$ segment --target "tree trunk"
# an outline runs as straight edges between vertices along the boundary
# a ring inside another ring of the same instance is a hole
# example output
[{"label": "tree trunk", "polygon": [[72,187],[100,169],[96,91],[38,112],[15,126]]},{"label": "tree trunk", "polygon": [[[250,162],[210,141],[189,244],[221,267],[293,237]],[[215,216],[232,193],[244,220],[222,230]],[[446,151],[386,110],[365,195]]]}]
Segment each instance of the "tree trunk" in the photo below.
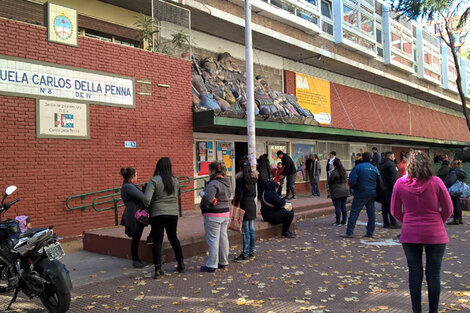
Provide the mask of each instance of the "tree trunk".
[{"label": "tree trunk", "polygon": [[455,44],[454,40],[453,35],[449,28],[448,22],[446,20],[446,24],[445,26],[446,30],[449,40],[448,44],[452,54],[454,60],[455,68],[457,73],[456,82],[459,95],[462,105],[462,111],[466,120],[467,126],[470,132],[470,119],[467,106],[466,105],[466,100],[462,85],[461,86],[462,79],[461,74],[460,61],[457,54],[455,50]]}]

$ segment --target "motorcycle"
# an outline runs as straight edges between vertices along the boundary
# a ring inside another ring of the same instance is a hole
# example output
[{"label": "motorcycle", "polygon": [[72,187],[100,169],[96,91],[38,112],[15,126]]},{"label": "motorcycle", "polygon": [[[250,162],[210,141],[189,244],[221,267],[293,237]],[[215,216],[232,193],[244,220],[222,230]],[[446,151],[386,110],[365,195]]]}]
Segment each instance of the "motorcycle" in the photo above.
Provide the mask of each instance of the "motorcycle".
[{"label": "motorcycle", "polygon": [[8,186],[5,191],[0,207],[0,293],[10,292],[14,290],[14,294],[7,308],[8,311],[15,301],[20,290],[30,298],[38,297],[47,310],[52,313],[66,313],[70,306],[72,285],[69,272],[63,264],[58,260],[65,255],[56,235],[53,231],[53,226],[46,228],[42,227],[29,229],[22,234],[17,220],[10,220],[1,221],[1,214],[5,212],[20,199],[16,199],[9,203],[4,204],[5,199],[17,190],[17,186]]}]

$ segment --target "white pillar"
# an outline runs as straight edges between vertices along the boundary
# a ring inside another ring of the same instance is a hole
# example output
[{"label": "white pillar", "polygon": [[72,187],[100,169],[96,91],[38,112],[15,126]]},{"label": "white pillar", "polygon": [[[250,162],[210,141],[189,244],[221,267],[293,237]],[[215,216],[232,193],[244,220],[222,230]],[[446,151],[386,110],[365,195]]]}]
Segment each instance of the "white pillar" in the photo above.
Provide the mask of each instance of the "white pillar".
[{"label": "white pillar", "polygon": [[249,0],[245,0],[245,48],[246,70],[246,76],[247,106],[246,110],[247,122],[248,150],[248,155],[252,169],[256,169],[256,149],[255,120],[254,107],[255,103],[254,96],[254,78],[253,67],[252,44],[251,19],[251,6]]}]

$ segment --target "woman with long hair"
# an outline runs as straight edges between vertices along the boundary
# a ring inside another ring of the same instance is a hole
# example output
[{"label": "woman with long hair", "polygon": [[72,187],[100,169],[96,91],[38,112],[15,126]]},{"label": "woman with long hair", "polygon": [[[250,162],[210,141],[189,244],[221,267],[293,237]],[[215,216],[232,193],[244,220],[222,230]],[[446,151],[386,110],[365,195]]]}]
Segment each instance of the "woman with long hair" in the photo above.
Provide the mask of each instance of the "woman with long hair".
[{"label": "woman with long hair", "polygon": [[120,173],[124,180],[121,189],[121,197],[125,205],[125,209],[121,221],[121,225],[125,226],[125,232],[131,239],[131,253],[133,262],[132,263],[133,267],[137,268],[141,268],[145,266],[140,260],[138,253],[139,244],[143,230],[146,225],[136,220],[135,215],[136,211],[144,207],[144,194],[135,184],[137,180],[137,173],[135,169],[130,167],[125,168],[121,168]]},{"label": "woman with long hair", "polygon": [[226,177],[227,169],[224,162],[214,161],[209,165],[210,179],[200,196],[202,196],[200,206],[204,219],[204,226],[206,241],[209,247],[209,256],[205,265],[200,268],[200,271],[214,273],[219,268],[225,270],[228,268],[228,264],[229,244],[227,231],[230,215],[231,181],[229,177]]},{"label": "woman with long hair", "polygon": [[421,290],[423,278],[423,266],[422,257],[424,249],[426,257],[426,266],[425,271],[428,288],[429,313],[438,313],[440,290],[440,274],[442,261],[446,245],[449,240],[445,227],[445,221],[451,216],[453,209],[451,199],[447,190],[441,179],[433,175],[433,169],[427,154],[422,151],[417,150],[410,153],[407,163],[407,174],[397,180],[394,186],[391,202],[392,215],[403,224],[400,238],[406,257],[409,270],[409,286],[413,312],[421,312],[422,307],[421,300]]},{"label": "woman with long hair", "polygon": [[333,162],[333,169],[331,173],[328,177],[328,183],[330,192],[330,196],[332,200],[335,210],[336,219],[333,225],[336,226],[345,225],[347,220],[347,215],[346,204],[347,198],[350,193],[349,188],[346,182],[347,177],[346,172],[339,158],[335,158]]},{"label": "woman with long hair", "polygon": [[162,269],[161,252],[164,234],[164,230],[166,230],[167,237],[172,247],[178,264],[176,270],[181,273],[185,270],[184,260],[181,246],[177,234],[178,210],[177,196],[179,187],[177,178],[173,176],[171,162],[168,157],[163,157],[157,162],[154,174],[147,185],[145,192],[145,202],[150,210],[150,220],[154,242],[153,247],[153,255],[155,270],[154,279],[160,278],[165,274]]},{"label": "woman with long hair", "polygon": [[234,205],[239,207],[245,211],[243,218],[242,234],[243,236],[243,250],[241,254],[233,260],[235,261],[243,263],[254,259],[255,239],[254,221],[256,218],[256,204],[255,200],[257,188],[257,175],[252,170],[249,160],[245,158],[240,161],[241,171],[236,176],[236,183]]},{"label": "woman with long hair", "polygon": [[[445,182],[446,187],[450,187],[459,180],[463,182],[467,177],[467,173],[463,170],[462,165],[462,160],[452,160],[451,167],[446,177]],[[462,208],[460,200],[460,195],[451,195],[451,197],[454,209],[453,221],[446,224],[450,225],[456,225],[463,224],[462,217]]]}]

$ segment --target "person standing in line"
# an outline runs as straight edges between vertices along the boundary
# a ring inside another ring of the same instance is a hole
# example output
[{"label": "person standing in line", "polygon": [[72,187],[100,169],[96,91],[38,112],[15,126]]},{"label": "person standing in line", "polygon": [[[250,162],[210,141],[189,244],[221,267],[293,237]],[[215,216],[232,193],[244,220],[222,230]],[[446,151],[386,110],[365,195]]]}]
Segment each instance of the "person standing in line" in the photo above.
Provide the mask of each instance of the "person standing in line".
[{"label": "person standing in line", "polygon": [[[286,200],[289,200],[296,199],[295,184],[296,174],[297,172],[295,164],[289,155],[284,153],[283,151],[277,151],[277,156],[282,160],[282,164],[284,168],[282,176],[287,178],[286,196]],[[289,193],[291,193],[291,195],[289,198]]]},{"label": "person standing in line", "polygon": [[379,180],[381,179],[378,170],[370,163],[372,156],[368,151],[363,154],[363,162],[353,168],[349,176],[349,185],[354,191],[354,196],[351,207],[350,215],[348,220],[346,233],[340,236],[344,238],[352,238],[355,226],[360,212],[365,205],[368,217],[367,230],[365,237],[372,238],[375,228],[375,198],[377,194],[376,191]]},{"label": "person standing in line", "polygon": [[263,186],[264,182],[272,178],[271,168],[267,154],[264,154],[259,157],[257,164],[258,177],[257,186],[257,196],[258,200],[261,200],[262,192],[263,194]]},{"label": "person standing in line", "polygon": [[240,167],[241,171],[236,175],[236,184],[234,201],[234,205],[245,211],[243,218],[242,234],[243,236],[243,252],[233,260],[236,262],[244,263],[254,259],[255,243],[255,236],[254,221],[256,218],[256,204],[255,200],[256,194],[256,188],[257,174],[253,172],[249,162],[247,158],[240,160]]},{"label": "person standing in line", "polygon": [[200,271],[213,273],[220,269],[227,270],[228,266],[229,244],[227,230],[229,222],[230,214],[231,182],[229,177],[227,177],[227,169],[224,162],[214,161],[209,166],[210,180],[205,187],[201,195],[201,201],[200,206],[204,219],[204,226],[206,241],[209,247],[209,255],[205,265],[200,267]]},{"label": "person standing in line", "polygon": [[318,185],[320,179],[321,171],[321,167],[318,158],[317,154],[310,154],[310,156],[307,162],[310,161],[307,165],[307,170],[312,189],[311,191],[313,197],[317,196],[320,197],[320,193]]},{"label": "person standing in line", "polygon": [[362,155],[361,153],[357,153],[356,156],[355,163],[354,161],[354,166],[355,166],[361,163],[362,161]]},{"label": "person standing in line", "polygon": [[294,238],[296,235],[292,232],[289,229],[294,217],[293,209],[289,211],[285,209],[287,203],[285,199],[280,197],[275,190],[276,186],[275,182],[270,180],[265,182],[264,187],[264,191],[261,203],[261,213],[264,221],[266,221],[272,224],[282,224],[282,236],[288,238]]},{"label": "person standing in line", "polygon": [[377,147],[373,147],[372,149],[373,155],[371,164],[374,166],[378,166],[379,165],[382,158],[381,154],[378,151]]},{"label": "person standing in line", "polygon": [[378,167],[379,169],[383,184],[386,190],[384,202],[382,206],[383,227],[386,228],[398,229],[400,227],[395,218],[391,214],[390,208],[391,200],[393,189],[395,183],[399,177],[397,166],[395,164],[395,154],[391,151],[387,151],[384,155],[384,159],[382,159]]},{"label": "person standing in line", "polygon": [[336,158],[333,163],[334,168],[331,174],[328,178],[328,184],[330,189],[330,193],[335,209],[336,221],[332,224],[335,226],[345,225],[347,218],[346,202],[349,195],[349,188],[346,182],[346,172],[340,160]]},{"label": "person standing in line", "polygon": [[138,268],[142,268],[146,265],[140,260],[138,252],[140,240],[142,235],[143,230],[146,225],[138,221],[135,217],[136,211],[145,207],[144,200],[144,194],[135,184],[137,181],[137,173],[135,169],[129,167],[127,168],[121,168],[120,173],[124,180],[121,189],[121,197],[124,203],[125,207],[120,224],[125,226],[125,234],[131,238],[131,253],[133,262],[132,263],[133,267]]},{"label": "person standing in line", "polygon": [[153,177],[149,181],[145,190],[145,197],[144,201],[150,210],[150,220],[154,242],[152,248],[155,270],[154,279],[160,278],[165,274],[162,267],[161,253],[164,235],[164,231],[166,231],[167,237],[172,247],[178,264],[176,270],[181,273],[185,270],[184,258],[180,242],[177,236],[178,212],[178,203],[177,199],[179,184],[177,178],[173,176],[171,162],[168,157],[163,157],[157,162]]},{"label": "person standing in line", "polygon": [[447,160],[443,160],[442,163],[441,167],[438,170],[436,176],[438,177],[444,182],[449,173],[450,169],[449,165],[449,161]]},{"label": "person standing in line", "polygon": [[400,161],[397,165],[398,173],[399,177],[406,175],[406,167],[408,156],[409,154],[407,153],[403,155],[402,154],[401,163]]},{"label": "person standing in line", "polygon": [[327,176],[329,176],[333,170],[334,169],[333,164],[334,161],[336,157],[336,153],[335,151],[331,151],[329,154],[329,158],[327,163],[326,166]]},{"label": "person standing in line", "polygon": [[407,175],[398,179],[393,190],[391,205],[391,211],[393,216],[402,223],[402,229],[400,239],[407,261],[409,272],[409,288],[413,312],[422,312],[421,292],[423,277],[423,266],[422,257],[424,249],[426,257],[426,266],[425,271],[428,290],[429,313],[438,313],[440,293],[440,274],[442,261],[446,245],[449,241],[445,227],[445,222],[452,213],[452,202],[444,184],[438,177],[434,176],[430,160],[426,153],[417,150],[410,152],[407,164]]},{"label": "person standing in line", "polygon": [[[463,182],[468,176],[466,172],[462,169],[462,160],[453,160],[451,164],[451,168],[445,180],[445,184],[448,189],[455,183],[459,180]],[[446,224],[450,225],[456,225],[463,224],[462,217],[462,208],[460,200],[460,195],[451,195],[451,198],[453,205],[454,210],[453,221]]]},{"label": "person standing in line", "polygon": [[273,180],[278,184],[279,184],[277,191],[278,195],[281,196],[282,192],[282,186],[284,182],[284,178],[281,178],[284,169],[282,165],[282,162],[278,162],[277,165],[277,167],[273,168],[272,172],[273,174]]}]

